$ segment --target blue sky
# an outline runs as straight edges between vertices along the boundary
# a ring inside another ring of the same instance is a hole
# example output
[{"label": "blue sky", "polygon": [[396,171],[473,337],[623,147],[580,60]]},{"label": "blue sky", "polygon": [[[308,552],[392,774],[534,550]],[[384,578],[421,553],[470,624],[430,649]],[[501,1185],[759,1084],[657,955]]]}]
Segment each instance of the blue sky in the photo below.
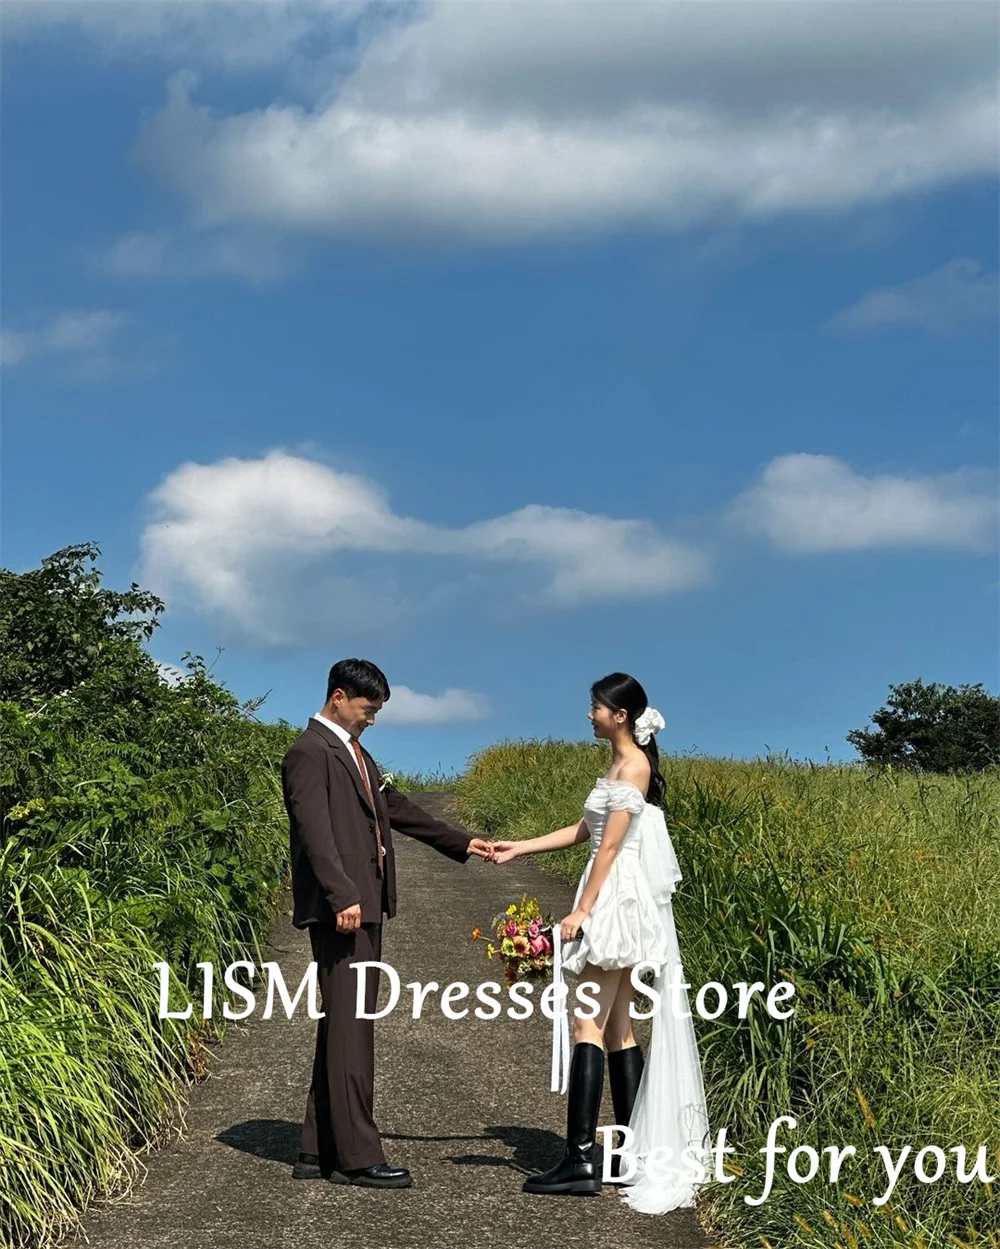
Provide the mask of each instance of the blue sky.
[{"label": "blue sky", "polygon": [[997,362],[996,14],[992,5],[807,3],[715,5],[451,5],[31,2],[10,4],[5,33],[3,245],[4,565],[25,570],[64,544],[98,541],[108,584],[140,580],[169,604],[150,650],[167,665],[193,650],[242,698],[269,692],[265,712],[299,723],[318,708],[332,660],[359,653],[383,666],[397,694],[366,741],[399,768],[452,770],[489,741],[524,736],[586,738],[589,682],[616,668],[633,672],[666,718],[661,749],[752,756],[771,749],[817,759],[853,757],[843,737],[884,701],[890,683],[922,679],[997,685]]}]

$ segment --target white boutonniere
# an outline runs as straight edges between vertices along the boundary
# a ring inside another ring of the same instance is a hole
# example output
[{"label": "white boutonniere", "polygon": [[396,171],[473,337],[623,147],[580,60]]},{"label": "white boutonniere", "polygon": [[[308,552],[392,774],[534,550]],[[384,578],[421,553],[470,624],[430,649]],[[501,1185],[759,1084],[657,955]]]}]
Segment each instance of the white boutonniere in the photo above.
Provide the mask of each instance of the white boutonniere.
[{"label": "white boutonniere", "polygon": [[391,772],[379,770],[379,790],[380,792],[386,789],[386,787],[392,784],[394,780],[394,776]]}]

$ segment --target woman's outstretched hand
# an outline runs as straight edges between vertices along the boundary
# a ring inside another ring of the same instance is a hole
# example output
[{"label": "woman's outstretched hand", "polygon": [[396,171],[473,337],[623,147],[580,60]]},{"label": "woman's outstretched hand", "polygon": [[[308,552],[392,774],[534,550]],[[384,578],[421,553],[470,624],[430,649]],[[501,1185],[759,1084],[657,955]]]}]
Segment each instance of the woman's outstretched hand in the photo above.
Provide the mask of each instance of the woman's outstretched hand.
[{"label": "woman's outstretched hand", "polygon": [[498,864],[505,863],[518,856],[519,851],[519,843],[511,841],[494,841],[491,846],[493,853],[491,861]]}]

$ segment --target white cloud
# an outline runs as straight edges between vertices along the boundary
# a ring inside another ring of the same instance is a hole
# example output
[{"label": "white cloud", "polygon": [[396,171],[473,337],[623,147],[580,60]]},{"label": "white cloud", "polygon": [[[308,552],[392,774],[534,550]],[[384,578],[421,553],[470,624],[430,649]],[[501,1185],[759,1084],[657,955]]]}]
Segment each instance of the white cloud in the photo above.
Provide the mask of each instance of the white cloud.
[{"label": "white cloud", "polygon": [[998,274],[983,272],[981,264],[973,259],[961,258],[952,260],[930,273],[892,287],[880,288],[869,292],[854,305],[837,314],[830,323],[831,327],[847,332],[862,333],[897,326],[913,326],[939,334],[953,333],[969,325],[996,317],[998,310]]},{"label": "white cloud", "polygon": [[777,457],[765,467],[757,484],[737,498],[728,511],[730,521],[750,532],[764,534],[778,549],[799,554],[895,547],[949,547],[987,551],[996,539],[998,514],[995,476],[990,471],[969,469],[926,476],[863,475],[833,456],[799,453]]},{"label": "white cloud", "polygon": [[224,71],[243,72],[265,70],[316,54],[317,41],[329,40],[351,28],[365,7],[359,0],[199,0],[6,0],[4,7],[4,38],[8,41],[36,40],[56,28],[68,29],[95,52],[132,61],[141,56],[159,63],[193,62]]},{"label": "white cloud", "polygon": [[5,362],[18,363],[33,356],[64,352],[82,352],[89,353],[106,351],[120,332],[127,318],[123,312],[107,310],[85,310],[61,313],[39,330],[4,332],[4,348],[13,358]]},{"label": "white cloud", "polygon": [[454,688],[450,688],[437,695],[419,693],[403,685],[392,685],[390,698],[378,715],[377,724],[439,724],[476,721],[488,718],[490,711],[488,701],[485,696],[477,692]]},{"label": "white cloud", "polygon": [[353,99],[389,111],[404,105],[417,110],[463,106],[484,113],[498,108],[550,117],[609,116],[650,101],[698,101],[731,115],[759,115],[776,108],[809,106],[822,110],[911,107],[973,81],[989,82],[995,79],[997,14],[981,6],[919,0],[803,0],[779,5],[742,0],[723,5],[685,0],[541,1],[529,4],[425,4],[414,22],[401,23],[367,46],[348,89]]},{"label": "white cloud", "polygon": [[418,232],[500,241],[568,231],[590,232],[625,226],[678,229],[738,216],[757,221],[788,212],[840,210],[883,201],[971,175],[990,175],[996,169],[996,97],[992,88],[974,87],[906,112],[820,111],[809,105],[737,119],[690,100],[639,102],[608,118],[554,118],[528,112],[481,113],[457,106],[442,110],[386,112],[339,100],[311,111],[285,104],[224,118],[193,102],[189,80],[174,79],[167,107],[145,125],[138,144],[138,156],[163,184],[187,202],[198,227],[249,223],[285,230],[349,235]]},{"label": "white cloud", "polygon": [[67,311],[34,330],[4,331],[0,336],[0,365],[7,368],[33,361],[55,361],[66,376],[75,381],[101,381],[113,376],[133,374],[146,375],[157,367],[153,361],[126,360],[119,352],[119,340],[130,318],[124,312],[104,309]]},{"label": "white cloud", "polygon": [[33,336],[27,333],[12,331],[0,331],[0,367],[10,367],[20,363],[31,355],[33,344]]},{"label": "white cloud", "polygon": [[102,272],[114,277],[129,278],[163,278],[179,280],[212,276],[242,277],[253,283],[267,283],[287,276],[299,270],[300,262],[287,245],[269,232],[235,229],[199,231],[187,230],[174,233],[166,231],[136,232],[122,237],[96,257],[96,265]]},{"label": "white cloud", "polygon": [[156,661],[156,665],[159,677],[168,686],[175,687],[184,681],[190,679],[191,674],[186,670],[171,664],[160,661]]},{"label": "white cloud", "polygon": [[[974,177],[994,177],[997,167],[996,6],[943,0],[799,0],[795,3],[596,0],[396,5],[254,3],[101,4],[85,0],[68,5],[38,0],[14,5],[15,33],[32,38],[58,21],[75,23],[111,54],[134,56],[139,49],[173,67],[281,69],[283,89],[267,77],[260,106],[233,115],[195,101],[192,75],[174,77],[165,107],[142,127],[136,150],[149,171],[188,206],[187,227],[195,232],[244,228],[332,236],[434,234],[448,239],[505,240],[636,226],[668,230],[887,204],[896,197]],[[132,240],[118,260],[148,267],[149,246]]]},{"label": "white cloud", "polygon": [[[226,459],[210,465],[187,463],[168,474],[149,499],[155,513],[142,536],[142,580],[171,604],[210,614],[254,645],[291,646],[315,636],[370,636],[389,621],[412,623],[415,615],[474,600],[480,609],[546,610],[653,597],[706,584],[710,562],[706,551],[667,537],[652,524],[537,504],[461,527],[445,527],[395,513],[377,482],[300,456],[274,451],[257,460]],[[833,456],[798,453],[772,459],[756,482],[724,511],[728,524],[767,538],[778,550],[797,554],[907,547],[989,550],[997,532],[996,481],[991,471],[970,469],[932,475],[862,474]],[[486,714],[473,697],[452,689],[439,696],[452,714]],[[432,705],[410,691],[397,702],[394,714],[434,715]]]},{"label": "white cloud", "polygon": [[[144,580],[170,600],[218,614],[260,643],[289,644],[301,635],[311,611],[329,630],[332,619],[340,629],[378,620],[398,609],[399,586],[415,557],[446,558],[460,583],[467,568],[511,567],[538,604],[554,606],[655,595],[703,584],[709,572],[706,557],[691,546],[666,538],[648,521],[615,519],[575,510],[535,505],[461,528],[450,528],[395,514],[380,486],[368,479],[275,450],[259,460],[228,459],[209,465],[186,463],[169,474],[150,497],[157,516],[143,533]],[[407,557],[403,566],[389,557]]]}]

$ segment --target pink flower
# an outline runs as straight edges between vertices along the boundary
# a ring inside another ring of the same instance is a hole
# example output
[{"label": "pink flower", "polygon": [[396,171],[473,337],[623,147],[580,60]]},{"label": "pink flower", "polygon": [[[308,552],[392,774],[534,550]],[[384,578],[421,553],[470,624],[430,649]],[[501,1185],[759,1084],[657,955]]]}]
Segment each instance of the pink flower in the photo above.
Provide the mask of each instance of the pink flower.
[{"label": "pink flower", "polygon": [[552,945],[548,938],[544,936],[540,936],[539,940],[542,942],[542,953],[548,954],[552,952]]},{"label": "pink flower", "polygon": [[539,935],[541,927],[541,921],[536,919],[529,924],[528,935],[531,940],[535,940]]},{"label": "pink flower", "polygon": [[529,951],[532,956],[540,956],[544,951],[545,939],[537,935],[530,940]]},{"label": "pink flower", "polygon": [[508,921],[506,928],[506,932],[507,936],[512,938],[518,935],[518,927],[516,923],[512,921]]}]

